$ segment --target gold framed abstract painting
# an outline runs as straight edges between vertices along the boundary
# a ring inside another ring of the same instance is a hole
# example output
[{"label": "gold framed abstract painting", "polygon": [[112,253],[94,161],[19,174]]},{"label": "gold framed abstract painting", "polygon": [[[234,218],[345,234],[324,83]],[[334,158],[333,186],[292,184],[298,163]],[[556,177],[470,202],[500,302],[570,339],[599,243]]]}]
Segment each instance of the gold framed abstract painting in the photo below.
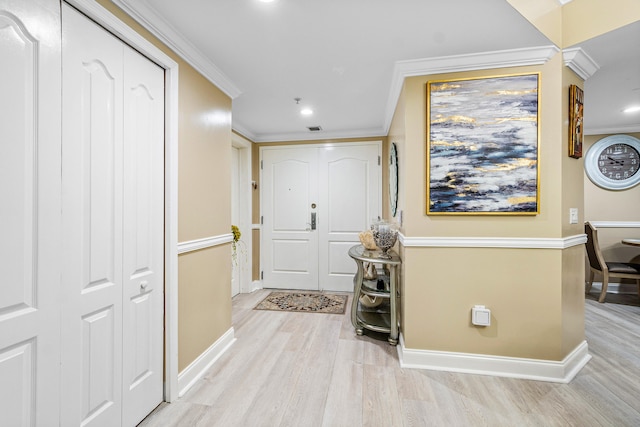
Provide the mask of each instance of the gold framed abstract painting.
[{"label": "gold framed abstract painting", "polygon": [[539,213],[539,73],[427,82],[427,199],[426,214],[433,215],[534,215]]}]

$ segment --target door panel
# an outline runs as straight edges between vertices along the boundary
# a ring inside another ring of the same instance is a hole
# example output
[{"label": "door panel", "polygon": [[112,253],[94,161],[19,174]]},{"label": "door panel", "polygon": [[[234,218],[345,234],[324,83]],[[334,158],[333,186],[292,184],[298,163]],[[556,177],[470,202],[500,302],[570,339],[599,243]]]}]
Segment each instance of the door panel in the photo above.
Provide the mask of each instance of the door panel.
[{"label": "door panel", "polygon": [[123,425],[136,425],[162,401],[163,365],[163,250],[164,171],[163,167],[164,137],[164,71],[134,50],[125,45],[124,58],[124,206],[123,268],[125,277],[124,286],[123,329]]},{"label": "door panel", "polygon": [[[356,266],[347,254],[349,248],[359,242],[358,233],[368,228],[371,220],[380,216],[381,204],[381,176],[378,158],[380,151],[380,143],[366,143],[325,146],[266,148],[262,150],[263,166],[262,186],[263,240],[261,253],[264,273],[263,286],[267,288],[318,289],[349,291],[353,288],[352,281]],[[311,229],[311,214],[316,214],[316,230]]]},{"label": "door panel", "polygon": [[356,265],[348,255],[348,249],[359,242],[359,233],[369,228],[371,221],[381,215],[381,168],[378,162],[380,151],[379,143],[354,145],[335,146],[330,149],[321,149],[319,170],[320,206],[323,220],[319,222],[319,243],[320,247],[319,266],[320,281],[322,289],[341,291],[353,291],[353,276],[356,271]]},{"label": "door panel", "polygon": [[122,412],[122,226],[123,170],[122,117],[123,43],[68,6],[63,5],[63,111],[63,221],[64,241],[62,339],[62,394],[66,398],[61,410],[61,425],[120,425]]},{"label": "door panel", "polygon": [[287,148],[275,150],[263,150],[263,157],[263,231],[264,239],[261,253],[263,257],[263,286],[269,288],[318,289],[317,263],[310,261],[318,258],[317,231],[311,229],[311,214],[316,211],[312,206],[317,200],[317,153],[311,150],[296,148]]},{"label": "door panel", "polygon": [[0,274],[2,278],[0,297],[0,415],[2,425],[45,426],[60,415],[58,400],[60,349],[59,335],[60,325],[59,293],[60,289],[60,169],[61,165],[60,108],[60,57],[59,2],[50,0],[17,1],[5,0],[0,5],[0,57],[2,61],[2,78],[0,82],[0,115],[2,122],[0,129],[0,212]]}]

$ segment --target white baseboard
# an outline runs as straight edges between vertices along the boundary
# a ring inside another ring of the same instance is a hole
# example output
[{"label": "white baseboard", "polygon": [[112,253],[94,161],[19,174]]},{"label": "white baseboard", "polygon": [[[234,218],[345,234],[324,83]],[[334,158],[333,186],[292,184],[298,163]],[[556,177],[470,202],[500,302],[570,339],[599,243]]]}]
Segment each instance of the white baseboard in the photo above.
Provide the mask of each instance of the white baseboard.
[{"label": "white baseboard", "polygon": [[563,383],[569,383],[591,358],[586,341],[577,346],[563,361],[554,361],[475,354],[410,349],[406,348],[401,334],[398,349],[398,354],[402,368],[422,369],[486,375]]},{"label": "white baseboard", "polygon": [[230,347],[235,341],[234,332],[234,328],[232,327],[224,334],[212,345],[178,375],[178,383],[179,397],[182,397],[206,372]]},{"label": "white baseboard", "polygon": [[263,289],[262,282],[261,280],[254,280],[251,284],[251,288],[249,291],[249,293],[251,293],[257,290],[262,289]]}]

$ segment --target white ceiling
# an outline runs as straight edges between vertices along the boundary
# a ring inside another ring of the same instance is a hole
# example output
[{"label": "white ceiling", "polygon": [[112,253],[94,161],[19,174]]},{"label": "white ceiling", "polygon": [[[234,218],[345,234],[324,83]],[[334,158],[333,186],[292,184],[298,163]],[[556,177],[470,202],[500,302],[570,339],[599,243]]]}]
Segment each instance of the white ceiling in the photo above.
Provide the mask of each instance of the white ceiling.
[{"label": "white ceiling", "polygon": [[[268,4],[252,0],[115,0],[122,8],[142,20],[168,44],[180,52],[233,99],[232,116],[233,128],[256,142],[386,135],[396,99],[394,67],[405,61],[552,45],[549,41],[504,0],[278,0]],[[618,103],[634,94],[640,103],[640,57],[637,53],[640,25],[636,28],[605,36],[581,46],[601,68],[585,83],[585,130],[620,127],[628,132],[634,126],[640,131],[640,115],[623,118]],[[622,62],[610,43],[620,42],[636,51],[633,63],[627,52]],[[307,117],[299,114],[302,107],[312,107],[314,114]],[[635,90],[613,87],[634,80]],[[631,63],[634,72],[624,76],[619,73]],[[322,126],[321,132],[309,132],[308,126]]]},{"label": "white ceiling", "polygon": [[586,80],[584,85],[585,103],[584,111],[585,133],[590,134],[625,133],[640,132],[640,112],[629,114],[622,113],[624,109],[632,105],[640,106],[640,22],[636,22],[583,43],[579,47],[590,56],[599,68],[591,77]]}]

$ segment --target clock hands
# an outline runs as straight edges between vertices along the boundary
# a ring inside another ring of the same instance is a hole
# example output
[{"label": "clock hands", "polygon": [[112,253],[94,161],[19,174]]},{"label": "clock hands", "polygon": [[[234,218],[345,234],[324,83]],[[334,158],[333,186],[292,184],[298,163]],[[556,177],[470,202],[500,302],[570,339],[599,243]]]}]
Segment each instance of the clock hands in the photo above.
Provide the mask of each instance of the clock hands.
[{"label": "clock hands", "polygon": [[617,160],[609,156],[607,156],[608,159],[612,161],[612,162],[622,166],[624,166],[624,161]]}]

